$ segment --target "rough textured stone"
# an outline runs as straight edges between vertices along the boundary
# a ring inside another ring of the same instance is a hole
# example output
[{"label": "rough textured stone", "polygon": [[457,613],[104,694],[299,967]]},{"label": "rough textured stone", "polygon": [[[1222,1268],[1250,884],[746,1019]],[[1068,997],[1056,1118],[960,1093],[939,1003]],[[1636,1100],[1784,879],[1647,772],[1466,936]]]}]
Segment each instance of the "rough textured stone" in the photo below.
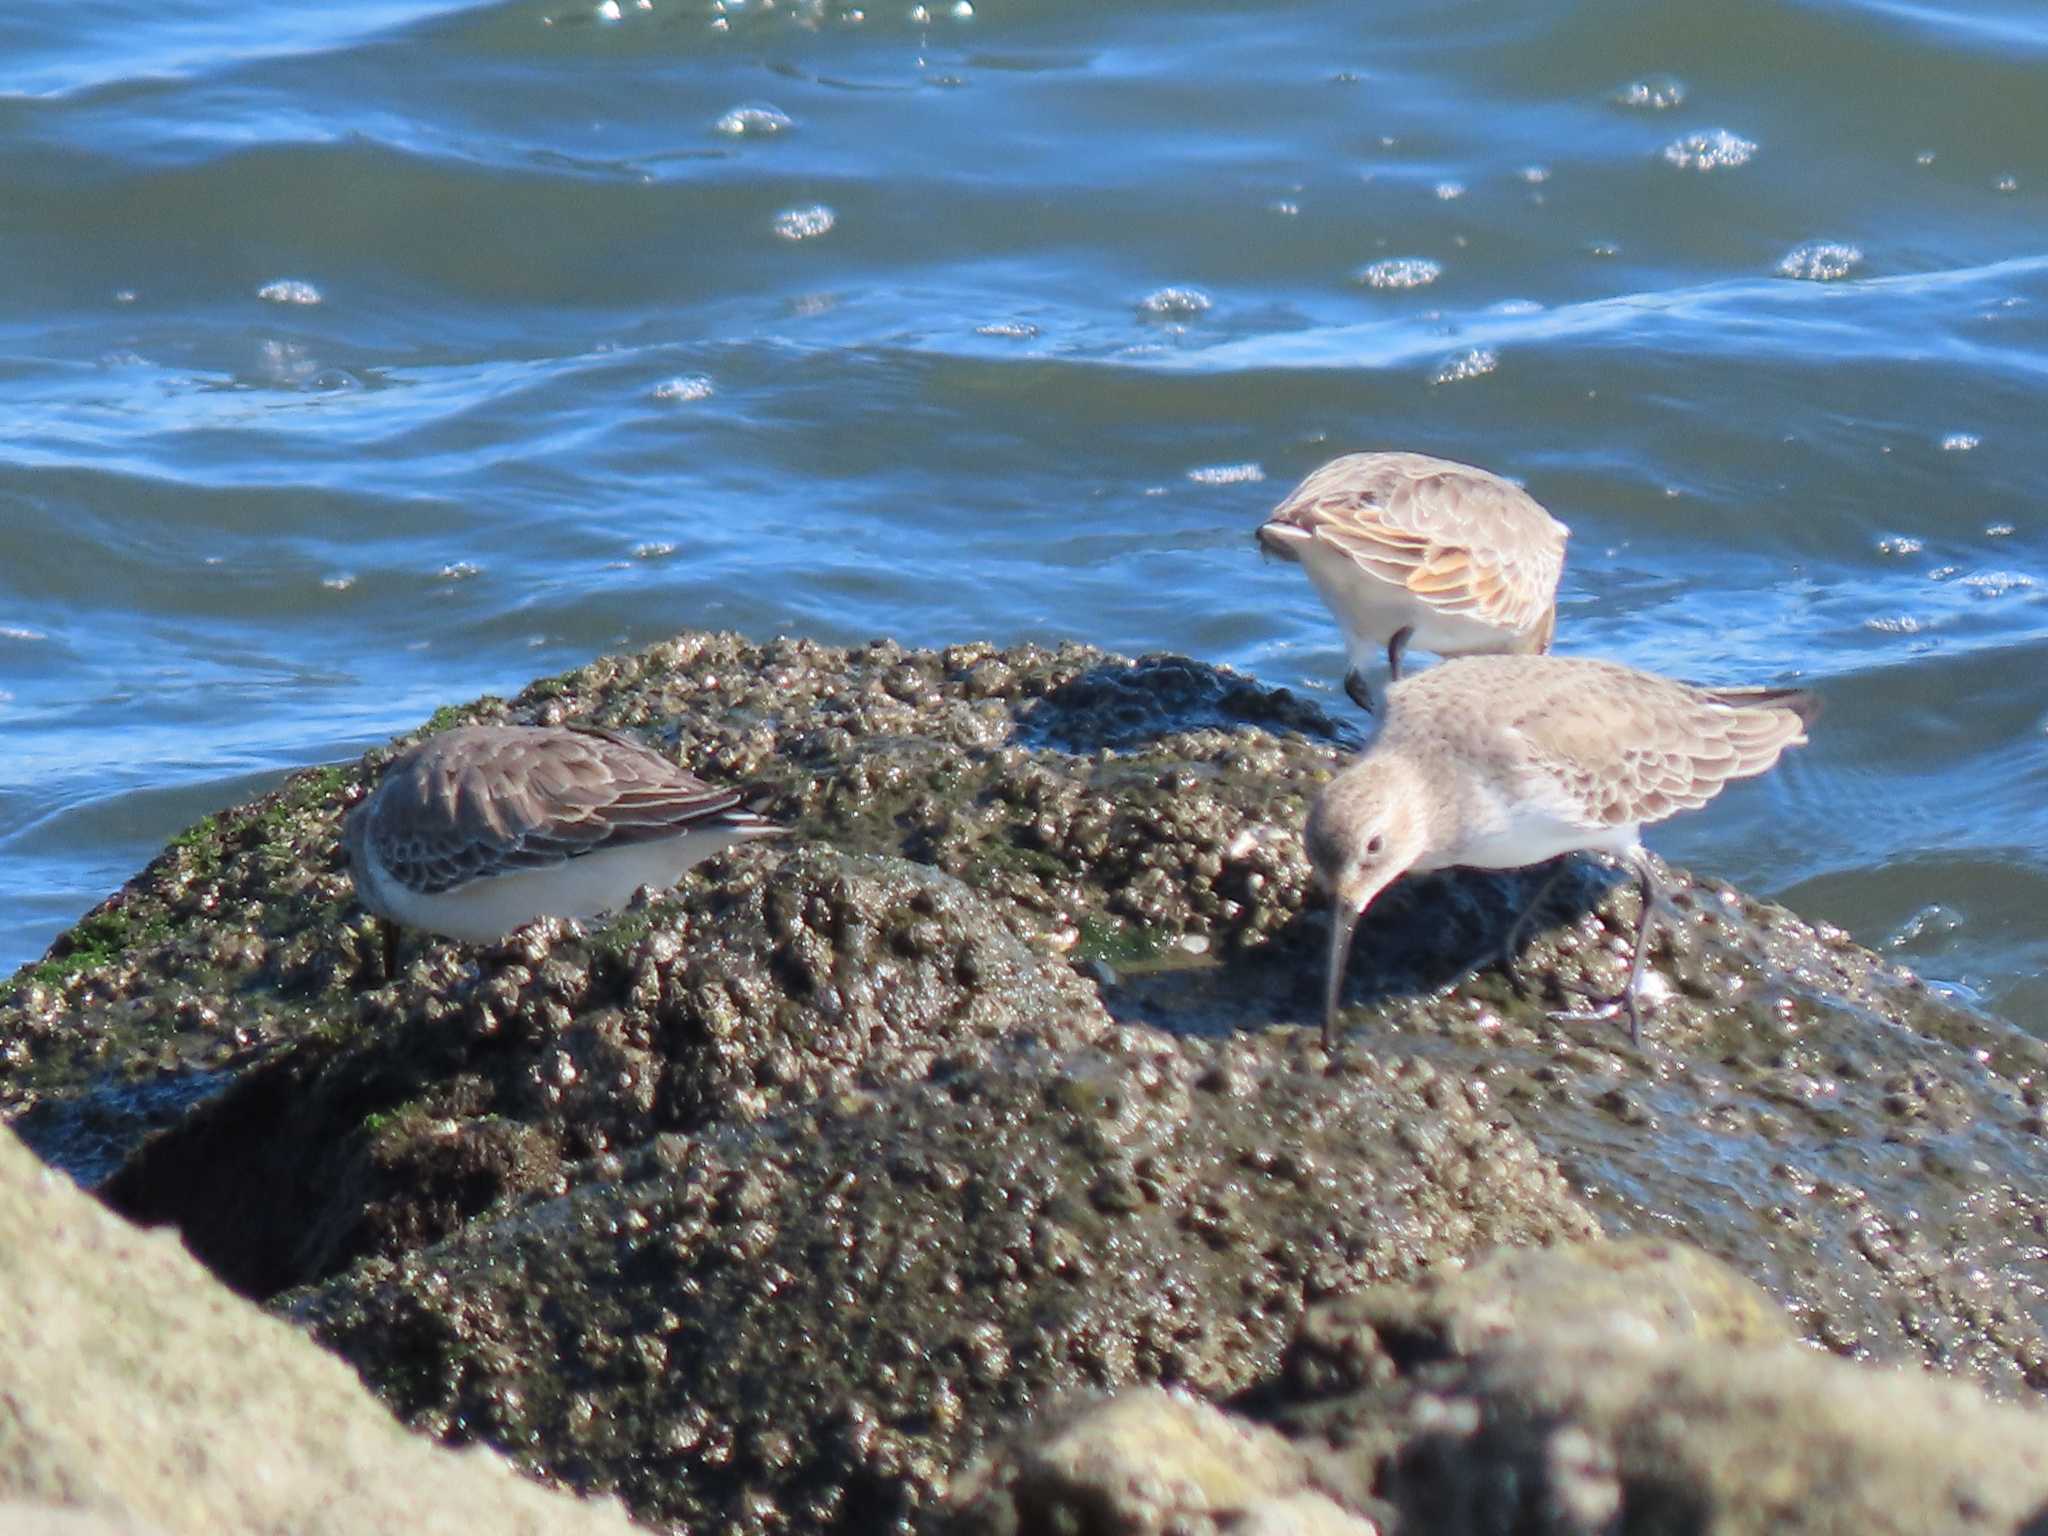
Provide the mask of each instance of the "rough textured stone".
[{"label": "rough textured stone", "polygon": [[120,1515],[105,1515],[75,1508],[8,1500],[0,1502],[0,1536],[165,1536],[162,1527],[135,1521]]},{"label": "rough textured stone", "polygon": [[1437,1380],[1404,1407],[1410,1434],[1393,1464],[1380,1469],[1382,1495],[1401,1512],[1392,1530],[1450,1536],[1521,1532],[1596,1533],[1614,1530],[1796,1536],[1800,1533],[2017,1533],[2034,1536],[2048,1523],[2048,1415],[1987,1400],[1977,1388],[1907,1368],[1858,1366],[1791,1345],[1760,1349],[1565,1331],[1485,1353],[1464,1374]]},{"label": "rough textured stone", "polygon": [[1594,1231],[1551,1167],[1477,1095],[1420,1063],[1331,1075],[1318,1049],[1268,1050],[1255,1041],[1183,1042],[1129,1028],[1079,1050],[1021,1036],[975,1045],[933,1063],[923,1076],[697,1136],[664,1136],[601,1182],[491,1220],[423,1252],[364,1264],[291,1303],[291,1314],[361,1366],[406,1418],[437,1433],[483,1434],[577,1485],[617,1489],[641,1513],[706,1529],[873,1532],[909,1526],[982,1442],[1064,1392],[1164,1381],[1216,1396],[1246,1389],[1272,1369],[1309,1302],[1415,1272],[1425,1259]]},{"label": "rough textured stone", "polygon": [[1497,1340],[1594,1321],[1596,1326],[1742,1346],[1790,1343],[1798,1337],[1789,1320],[1762,1289],[1696,1249],[1653,1239],[1627,1239],[1565,1248],[1501,1250],[1468,1268],[1430,1275],[1414,1285],[1381,1285],[1314,1309],[1296,1338],[1290,1357],[1297,1373],[1320,1356],[1319,1379],[1359,1373],[1359,1363],[1343,1362],[1363,1338],[1380,1341],[1374,1360],[1475,1355]]},{"label": "rough textured stone", "polygon": [[0,1460],[0,1530],[56,1534],[69,1528],[35,1507],[66,1506],[81,1530],[191,1536],[359,1536],[388,1532],[618,1533],[635,1529],[616,1506],[534,1487],[485,1451],[448,1452],[403,1432],[346,1367],[282,1323],[228,1294],[181,1249],[174,1233],[140,1233],[36,1160],[11,1134],[0,1132]]},{"label": "rough textured stone", "polygon": [[[1785,1303],[1801,1335],[1851,1359],[1926,1362],[2013,1393],[2048,1385],[2048,1341],[2028,1301],[2048,1285],[2048,1051],[2022,1032],[1954,1005],[1836,933],[1712,883],[1668,875],[1681,915],[1652,948],[1649,1040],[1639,1052],[1616,1025],[1556,1018],[1570,987],[1619,979],[1636,898],[1588,863],[1564,882],[1511,970],[1484,963],[1545,874],[1427,876],[1390,890],[1361,927],[1341,1050],[1326,1057],[1314,1038],[1326,919],[1299,847],[1304,806],[1340,761],[1345,732],[1300,700],[1179,657],[1127,661],[1076,647],[836,648],[690,634],[435,719],[586,720],[679,748],[711,778],[760,781],[794,838],[702,865],[675,893],[588,929],[545,923],[481,950],[413,937],[393,978],[348,893],[337,828],[386,755],[312,773],[194,828],[0,993],[0,1111],[39,1149],[138,1213],[175,1221],[220,1270],[253,1294],[312,1283],[302,1303],[418,1423],[504,1445],[558,1476],[746,1528],[912,1518],[975,1447],[1073,1385],[1183,1384],[1212,1394],[1256,1389],[1305,1303],[1459,1264],[1485,1243],[1603,1230],[1689,1239]],[[858,1254],[934,1255],[965,1297],[989,1294],[1006,1359],[1047,1315],[1068,1351],[989,1387],[951,1344],[963,1304],[816,1283],[851,1243]],[[1133,1173],[1119,1138],[1164,1135],[1127,1085],[1124,1130],[1078,1132],[1071,1089],[1034,1091],[1034,1072],[1083,1084],[1138,1075],[1196,1106],[1183,1172]],[[1053,1248],[1017,1271],[1017,1211],[1147,1205],[1150,1178],[1181,1219],[1045,1228]],[[943,1167],[944,1211],[895,1198],[894,1136]],[[937,1363],[907,1364],[847,1330],[856,1304]],[[1133,1304],[1064,1322],[1084,1271]],[[1390,1238],[1368,1228],[1395,1167],[1414,1183]],[[675,1217],[677,1243],[649,1258],[631,1223]],[[1457,1154],[1479,1127],[1512,1161],[1496,1170]],[[1348,1131],[1335,1142],[1289,1118],[1296,1100]],[[1533,1178],[1533,1201],[1513,1231],[1501,1202]],[[1017,1206],[963,1200],[967,1188],[1009,1191]],[[1298,1133],[1307,1171],[1278,1177]],[[1310,1222],[1300,1188],[1337,1203]]]},{"label": "rough textured stone", "polygon": [[1240,1401],[1283,1431],[1136,1393],[1031,1426],[960,1482],[942,1525],[956,1536],[1085,1536],[1202,1528],[1218,1513],[1283,1491],[1396,1536],[1594,1536],[1610,1532],[1775,1536],[1779,1533],[1974,1533],[2033,1536],[2048,1528],[2048,1413],[1992,1402],[1975,1388],[1918,1370],[1851,1365],[1789,1341],[1760,1292],[1707,1257],[1669,1244],[1580,1244],[1541,1254],[1500,1255],[1461,1277],[1377,1290],[1316,1312],[1283,1379]]},{"label": "rough textured stone", "polygon": [[367,1253],[400,1254],[446,1235],[472,1215],[512,1196],[565,1193],[599,1155],[640,1146],[657,1134],[746,1119],[926,1074],[936,1061],[1029,1031],[1067,1051],[1095,1042],[1114,1026],[1091,989],[1066,965],[1046,960],[997,922],[962,882],[924,866],[814,847],[783,855],[744,854],[674,896],[631,912],[590,940],[563,924],[531,929],[485,952],[474,974],[453,980],[427,964],[358,1002],[359,1029],[315,1040],[256,1068],[134,1157],[105,1187],[112,1204],[141,1220],[177,1222],[197,1254],[238,1287],[258,1296],[326,1275]]},{"label": "rough textured stone", "polygon": [[974,1468],[954,1495],[955,1504],[977,1516],[960,1524],[991,1536],[1037,1531],[1143,1536],[1166,1532],[1325,1533],[1329,1536],[1376,1536],[1375,1523],[1343,1508],[1314,1486],[1314,1460],[1277,1433],[1229,1415],[1187,1394],[1153,1388],[1130,1391],[1106,1402],[1044,1417],[1008,1453]]},{"label": "rough textured stone", "polygon": [[[1917,1370],[1855,1366],[1777,1339],[1748,1283],[1687,1250],[1642,1243],[1618,1251],[1600,1244],[1492,1263],[1451,1285],[1335,1306],[1304,1332],[1286,1375],[1296,1397],[1271,1417],[1305,1444],[1325,1439],[1337,1447],[1323,1475],[1398,1533],[1643,1532],[2023,1532],[2048,1506],[2048,1414],[1989,1402],[1978,1389]],[[1363,1367],[1339,1386],[1338,1360]]]}]

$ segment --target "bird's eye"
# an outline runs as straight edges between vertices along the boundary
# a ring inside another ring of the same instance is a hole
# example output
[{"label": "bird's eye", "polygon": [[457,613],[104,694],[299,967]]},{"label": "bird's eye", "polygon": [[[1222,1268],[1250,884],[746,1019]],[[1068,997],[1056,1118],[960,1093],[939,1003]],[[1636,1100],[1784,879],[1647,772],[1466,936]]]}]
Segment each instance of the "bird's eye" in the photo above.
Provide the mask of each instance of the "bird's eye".
[{"label": "bird's eye", "polygon": [[1366,846],[1366,852],[1370,855],[1377,855],[1383,851],[1385,843],[1384,835],[1376,834],[1371,837]]}]

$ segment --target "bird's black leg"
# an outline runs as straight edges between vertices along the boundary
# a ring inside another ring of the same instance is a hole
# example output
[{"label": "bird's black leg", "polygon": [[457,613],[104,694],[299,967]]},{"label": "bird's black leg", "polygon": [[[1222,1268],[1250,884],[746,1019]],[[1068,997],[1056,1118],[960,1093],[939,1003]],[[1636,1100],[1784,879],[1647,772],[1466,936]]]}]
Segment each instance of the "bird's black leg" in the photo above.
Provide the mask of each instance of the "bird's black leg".
[{"label": "bird's black leg", "polygon": [[1374,713],[1375,705],[1363,671],[1359,669],[1352,669],[1346,675],[1344,682],[1345,692],[1357,706],[1368,714]]},{"label": "bird's black leg", "polygon": [[1608,996],[1587,996],[1588,1009],[1560,1014],[1559,1018],[1588,1020],[1612,1017],[1615,1012],[1624,1011],[1629,1019],[1631,1044],[1640,1046],[1642,1020],[1637,993],[1646,961],[1651,929],[1659,896],[1653,871],[1647,855],[1639,849],[1631,859],[1641,895],[1641,909],[1631,963],[1625,984],[1619,992]]},{"label": "bird's black leg", "polygon": [[1497,963],[1511,982],[1515,982],[1515,967],[1519,952],[1532,926],[1569,867],[1571,855],[1567,854],[1555,859],[1550,873],[1531,900],[1526,903],[1511,925],[1497,958]]},{"label": "bird's black leg", "polygon": [[1389,669],[1389,683],[1399,681],[1402,674],[1402,663],[1407,646],[1413,635],[1413,626],[1404,626],[1395,632],[1389,639],[1387,650]]},{"label": "bird's black leg", "polygon": [[397,980],[399,936],[397,925],[386,919],[380,918],[375,920],[381,932],[385,982],[391,982]]}]

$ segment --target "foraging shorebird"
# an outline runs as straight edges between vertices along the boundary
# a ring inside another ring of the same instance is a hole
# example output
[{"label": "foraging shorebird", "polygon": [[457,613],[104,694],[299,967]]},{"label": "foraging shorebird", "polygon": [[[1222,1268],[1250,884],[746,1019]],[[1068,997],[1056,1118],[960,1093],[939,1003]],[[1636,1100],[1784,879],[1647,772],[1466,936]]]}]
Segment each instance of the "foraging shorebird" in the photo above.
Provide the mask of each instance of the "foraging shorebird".
[{"label": "foraging shorebird", "polygon": [[613,732],[587,727],[464,726],[435,735],[394,759],[378,785],[346,818],[345,841],[357,897],[384,925],[387,976],[395,971],[396,924],[470,942],[492,942],[541,915],[584,919],[624,905],[641,886],[670,886],[692,865],[743,840],[773,835],[782,829],[742,806],[742,792],[707,785],[646,745]]},{"label": "foraging shorebird", "polygon": [[[1617,664],[1577,658],[1488,656],[1451,661],[1389,687],[1381,720],[1363,755],[1325,786],[1306,819],[1305,846],[1319,882],[1333,899],[1323,1043],[1332,1043],[1348,952],[1359,917],[1379,893],[1402,873],[1451,867],[1518,868],[1578,850],[1609,855],[1635,871],[1643,904],[1626,983],[1611,997],[1592,999],[1589,1018],[1626,1010],[1633,1042],[1641,1042],[1641,1018],[1637,998],[1657,896],[1655,877],[1638,838],[1642,826],[1708,803],[1728,782],[1762,773],[1788,748],[1802,744],[1819,705],[1810,693],[1771,688],[1699,688]],[[1511,931],[1507,952],[1547,893],[1548,885]]]},{"label": "foraging shorebird", "polygon": [[1484,470],[1414,452],[1353,453],[1333,460],[1308,475],[1256,531],[1262,550],[1300,563],[1344,633],[1348,656],[1345,692],[1368,713],[1374,708],[1364,673],[1384,649],[1392,681],[1399,681],[1404,652],[1411,646],[1445,656],[1548,651],[1555,627],[1555,597],[1569,530],[1516,485]]}]

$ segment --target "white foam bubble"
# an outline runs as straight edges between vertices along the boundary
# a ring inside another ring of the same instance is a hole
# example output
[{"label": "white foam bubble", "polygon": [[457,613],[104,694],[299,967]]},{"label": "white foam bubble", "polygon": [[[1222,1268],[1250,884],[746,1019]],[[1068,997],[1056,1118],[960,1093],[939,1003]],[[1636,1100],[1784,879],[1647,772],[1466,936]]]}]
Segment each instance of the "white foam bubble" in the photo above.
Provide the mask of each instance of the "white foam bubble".
[{"label": "white foam bubble", "polygon": [[1777,269],[1780,274],[1792,278],[1811,281],[1834,281],[1845,277],[1863,262],[1863,252],[1852,244],[1832,242],[1809,242],[1795,247],[1782,258]]},{"label": "white foam bubble", "polygon": [[714,387],[710,378],[700,375],[673,377],[656,386],[651,392],[652,399],[666,403],[683,403],[706,399],[714,393]]},{"label": "white foam bubble", "polygon": [[1029,322],[1013,321],[987,323],[976,327],[976,334],[987,337],[1005,339],[1031,339],[1039,334],[1039,327]]},{"label": "white foam bubble", "polygon": [[1996,570],[1973,573],[1960,579],[1962,585],[1986,597],[1998,597],[2012,591],[2030,589],[2036,585],[2034,578],[2021,572]]},{"label": "white foam bubble", "polygon": [[787,131],[795,126],[793,119],[772,104],[760,103],[736,106],[719,117],[713,125],[716,132],[731,136],[770,137]]},{"label": "white foam bubble", "polygon": [[1662,152],[1662,158],[1676,168],[1705,172],[1745,165],[1756,153],[1759,145],[1725,129],[1711,129],[1687,134],[1667,145]]},{"label": "white foam bubble", "polygon": [[440,580],[455,582],[471,579],[481,573],[481,566],[469,561],[457,561],[442,565],[437,574]]},{"label": "white foam bubble", "polygon": [[1636,110],[1663,111],[1680,105],[1687,99],[1688,89],[1682,81],[1670,75],[1654,75],[1628,82],[1613,93],[1612,99],[1616,104]]},{"label": "white foam bubble", "polygon": [[1154,291],[1141,301],[1141,309],[1149,315],[1165,318],[1186,319],[1205,313],[1213,307],[1213,299],[1200,289],[1187,286],[1170,286]]},{"label": "white foam bubble", "polygon": [[1953,432],[1944,436],[1940,442],[1941,449],[1950,452],[1968,452],[1980,446],[1981,438],[1975,434],[1964,432]]},{"label": "white foam bubble", "polygon": [[1266,477],[1262,466],[1254,461],[1232,464],[1200,467],[1187,472],[1187,478],[1194,483],[1208,485],[1220,485],[1262,482]]},{"label": "white foam bubble", "polygon": [[257,290],[257,297],[267,302],[297,305],[316,305],[323,302],[323,296],[312,283],[296,279],[277,279],[265,284]]},{"label": "white foam bubble", "polygon": [[1475,348],[1447,360],[1432,375],[1431,383],[1442,385],[1484,376],[1495,372],[1499,366],[1499,355],[1491,349]]},{"label": "white foam bubble", "polygon": [[779,237],[793,242],[816,238],[829,232],[836,224],[836,215],[828,206],[819,204],[782,211],[774,220],[774,232]]},{"label": "white foam bubble", "polygon": [[1465,184],[1452,180],[1446,180],[1436,184],[1433,190],[1436,198],[1445,201],[1455,200],[1465,195],[1466,189]]},{"label": "white foam bubble", "polygon": [[1401,257],[1373,262],[1359,269],[1354,275],[1354,282],[1376,289],[1406,289],[1426,286],[1437,280],[1442,270],[1440,263],[1421,257]]}]

